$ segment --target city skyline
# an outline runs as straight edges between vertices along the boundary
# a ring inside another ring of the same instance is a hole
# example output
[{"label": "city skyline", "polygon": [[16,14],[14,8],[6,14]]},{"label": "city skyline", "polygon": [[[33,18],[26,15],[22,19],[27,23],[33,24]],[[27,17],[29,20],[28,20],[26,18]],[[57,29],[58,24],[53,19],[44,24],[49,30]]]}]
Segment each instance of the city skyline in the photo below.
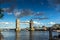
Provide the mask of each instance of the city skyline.
[{"label": "city skyline", "polygon": [[[0,18],[0,28],[7,27],[15,28],[16,27],[15,24],[16,19],[16,15],[19,14],[19,16],[21,16],[20,13],[21,13],[20,10],[25,9],[29,9],[26,11],[31,10],[31,12],[34,12],[34,14],[42,13],[44,15],[41,15],[37,16],[39,15],[35,16],[33,14],[29,15],[31,14],[22,15],[24,16],[19,18],[21,22],[22,22],[26,21],[24,22],[28,21],[27,22],[31,20],[32,18],[35,24],[33,25],[35,26],[39,26],[37,25],[43,26],[44,25],[48,27],[49,27],[54,24],[60,24],[59,20],[60,22],[60,3],[56,3],[59,1],[57,0],[57,2],[55,2],[56,0],[55,1],[49,0],[44,0],[46,1],[42,0],[28,0],[30,1],[26,0],[18,0],[14,2],[15,1],[13,1],[0,4],[1,5],[0,8],[2,8],[6,10],[6,9],[10,9],[9,10],[8,12],[4,12],[4,16],[1,20]],[[37,20],[33,19],[33,18],[38,16],[40,18],[47,17],[48,19],[41,20]],[[29,24],[23,24],[23,22],[20,26],[22,27],[20,28],[24,28],[29,27]],[[18,12],[14,15],[13,11],[15,11],[15,9],[20,11],[16,11]],[[15,6],[15,4],[16,4],[16,5]],[[12,5],[13,5],[13,6],[12,7]],[[27,16],[26,17],[26,15],[27,15]],[[32,15],[32,16],[31,17],[31,15]]]}]

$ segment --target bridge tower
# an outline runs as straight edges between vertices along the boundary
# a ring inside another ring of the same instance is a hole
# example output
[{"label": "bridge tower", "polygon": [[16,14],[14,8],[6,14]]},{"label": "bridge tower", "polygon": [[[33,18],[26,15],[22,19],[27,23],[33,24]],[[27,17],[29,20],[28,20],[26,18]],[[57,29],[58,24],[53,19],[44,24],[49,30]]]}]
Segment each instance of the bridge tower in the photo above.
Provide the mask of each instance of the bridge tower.
[{"label": "bridge tower", "polygon": [[20,30],[20,21],[17,17],[16,22],[16,31],[19,32]]},{"label": "bridge tower", "polygon": [[33,23],[34,25],[32,18],[30,21],[30,31],[34,31],[34,30]]}]

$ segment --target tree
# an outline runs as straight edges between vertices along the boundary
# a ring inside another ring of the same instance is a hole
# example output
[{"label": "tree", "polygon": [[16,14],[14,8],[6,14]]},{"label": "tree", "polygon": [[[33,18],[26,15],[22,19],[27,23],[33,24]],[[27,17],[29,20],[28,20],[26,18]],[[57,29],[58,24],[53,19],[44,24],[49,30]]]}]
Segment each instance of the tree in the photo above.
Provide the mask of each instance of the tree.
[{"label": "tree", "polygon": [[1,18],[4,16],[3,12],[5,11],[0,8],[0,17]]}]

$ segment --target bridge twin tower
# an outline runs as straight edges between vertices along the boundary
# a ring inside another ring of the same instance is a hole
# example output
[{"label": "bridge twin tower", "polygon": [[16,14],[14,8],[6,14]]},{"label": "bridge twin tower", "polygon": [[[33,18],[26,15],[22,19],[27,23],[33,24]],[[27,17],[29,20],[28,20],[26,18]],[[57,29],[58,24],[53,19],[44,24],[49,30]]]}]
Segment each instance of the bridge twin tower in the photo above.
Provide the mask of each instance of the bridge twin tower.
[{"label": "bridge twin tower", "polygon": [[[18,33],[21,29],[20,28],[20,23],[21,23],[19,19],[16,19],[16,30]],[[30,28],[29,30],[31,31],[34,31],[33,24],[33,20],[31,19],[29,23],[28,21]]]},{"label": "bridge twin tower", "polygon": [[16,31],[20,31],[20,20],[18,19],[16,19]]}]

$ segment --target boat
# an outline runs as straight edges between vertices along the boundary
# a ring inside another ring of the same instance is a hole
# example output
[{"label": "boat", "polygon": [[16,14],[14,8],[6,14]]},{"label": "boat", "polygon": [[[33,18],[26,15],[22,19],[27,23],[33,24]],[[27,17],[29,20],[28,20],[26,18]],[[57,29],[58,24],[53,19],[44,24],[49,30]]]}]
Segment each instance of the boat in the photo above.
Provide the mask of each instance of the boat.
[{"label": "boat", "polygon": [[54,36],[53,39],[54,40],[60,40],[60,33],[58,36]]}]

